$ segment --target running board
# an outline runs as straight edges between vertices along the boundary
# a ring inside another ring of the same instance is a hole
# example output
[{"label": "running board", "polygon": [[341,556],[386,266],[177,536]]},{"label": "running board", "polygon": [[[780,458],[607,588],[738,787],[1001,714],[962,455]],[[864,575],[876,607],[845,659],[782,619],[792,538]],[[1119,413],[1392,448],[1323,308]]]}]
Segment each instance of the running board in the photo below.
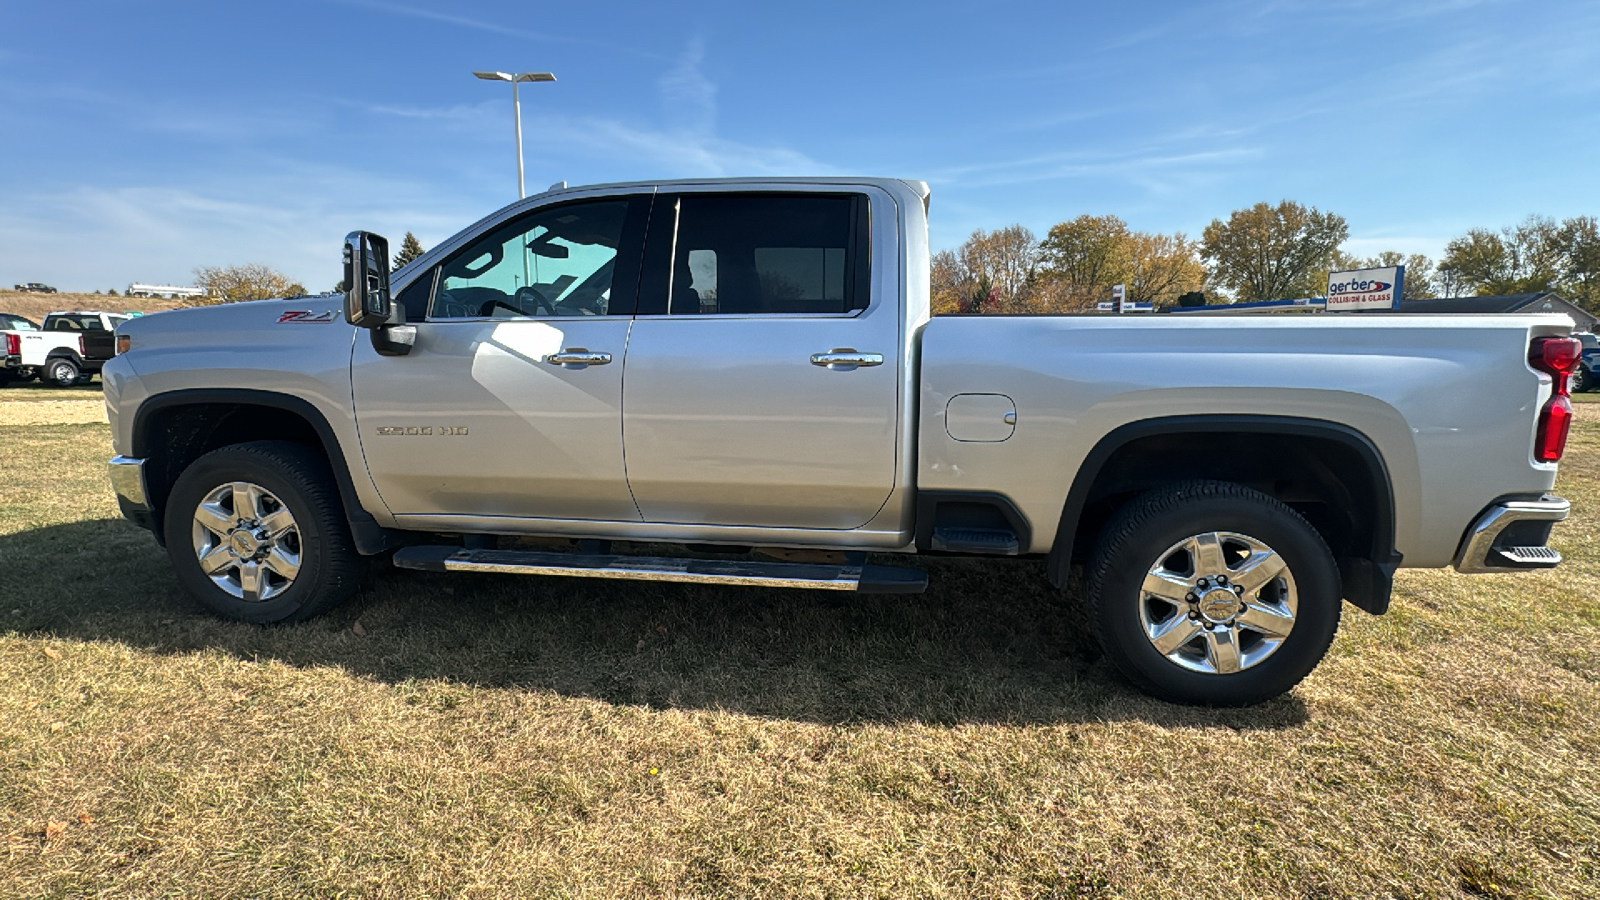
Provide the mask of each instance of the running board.
[{"label": "running board", "polygon": [[927,573],[919,569],[871,565],[820,565],[793,563],[734,561],[610,555],[469,549],[452,546],[412,546],[395,551],[392,562],[399,568],[436,572],[473,572],[603,578],[709,584],[853,591],[864,593],[922,593],[927,589]]}]

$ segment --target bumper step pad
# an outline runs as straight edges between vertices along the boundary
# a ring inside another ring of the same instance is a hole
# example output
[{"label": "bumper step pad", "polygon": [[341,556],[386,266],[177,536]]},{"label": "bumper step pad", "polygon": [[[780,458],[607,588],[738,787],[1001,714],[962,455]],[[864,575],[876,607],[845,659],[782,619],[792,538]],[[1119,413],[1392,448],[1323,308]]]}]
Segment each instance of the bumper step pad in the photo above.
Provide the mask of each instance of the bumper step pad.
[{"label": "bumper step pad", "polygon": [[1562,557],[1558,551],[1545,546],[1513,546],[1495,548],[1492,552],[1501,558],[1505,566],[1517,568],[1541,568],[1554,567],[1560,564]]},{"label": "bumper step pad", "polygon": [[931,544],[932,549],[939,551],[968,554],[1015,555],[1019,553],[1019,542],[1016,534],[1009,530],[970,528],[941,528],[934,531]]}]

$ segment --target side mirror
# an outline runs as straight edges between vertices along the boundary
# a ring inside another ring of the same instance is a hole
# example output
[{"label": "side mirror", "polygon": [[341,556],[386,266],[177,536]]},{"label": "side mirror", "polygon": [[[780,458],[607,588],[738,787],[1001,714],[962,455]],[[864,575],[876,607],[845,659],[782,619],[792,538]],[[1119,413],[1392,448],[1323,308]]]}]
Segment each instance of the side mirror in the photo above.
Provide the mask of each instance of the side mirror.
[{"label": "side mirror", "polygon": [[358,231],[346,236],[343,253],[344,281],[347,287],[345,302],[345,320],[356,327],[375,329],[390,323],[392,311],[390,289],[387,241],[379,235]]}]

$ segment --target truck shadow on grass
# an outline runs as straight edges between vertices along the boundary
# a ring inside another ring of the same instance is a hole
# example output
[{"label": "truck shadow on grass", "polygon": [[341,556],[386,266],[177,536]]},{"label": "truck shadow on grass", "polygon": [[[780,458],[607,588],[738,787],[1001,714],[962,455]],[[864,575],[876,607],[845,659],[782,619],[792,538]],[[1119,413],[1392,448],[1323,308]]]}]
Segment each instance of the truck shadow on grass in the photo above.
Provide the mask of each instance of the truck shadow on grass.
[{"label": "truck shadow on grass", "polygon": [[827,724],[914,722],[935,725],[1141,720],[1168,727],[1286,728],[1306,721],[1304,702],[1292,695],[1247,710],[1181,708],[1142,696],[1111,670],[1084,624],[1076,590],[1057,591],[1046,582],[1041,563],[1021,561],[926,560],[933,584],[923,596],[882,596],[515,576],[428,575],[375,564],[356,602],[295,626],[261,627],[219,621],[178,590],[164,553],[149,535],[116,518],[41,528],[0,537],[0,567],[10,587],[0,608],[4,631],[117,643],[160,654],[217,650],[242,659],[275,659],[294,666],[334,666],[391,684],[432,678],[492,688],[543,691],[653,708],[722,709],[745,714]]}]

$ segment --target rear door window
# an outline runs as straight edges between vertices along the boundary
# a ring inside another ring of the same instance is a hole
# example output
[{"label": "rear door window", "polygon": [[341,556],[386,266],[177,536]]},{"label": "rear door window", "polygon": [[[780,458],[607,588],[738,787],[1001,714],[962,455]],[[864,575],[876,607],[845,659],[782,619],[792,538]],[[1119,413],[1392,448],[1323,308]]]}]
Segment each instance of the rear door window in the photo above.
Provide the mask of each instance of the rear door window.
[{"label": "rear door window", "polygon": [[[776,195],[683,194],[657,217],[657,222],[676,213],[676,229],[665,286],[666,303],[642,297],[640,313],[669,311],[671,315],[762,315],[847,314],[866,307],[869,299],[867,214],[868,202],[864,196],[845,194],[796,193]],[[651,254],[651,258],[666,263],[665,254]]]}]

